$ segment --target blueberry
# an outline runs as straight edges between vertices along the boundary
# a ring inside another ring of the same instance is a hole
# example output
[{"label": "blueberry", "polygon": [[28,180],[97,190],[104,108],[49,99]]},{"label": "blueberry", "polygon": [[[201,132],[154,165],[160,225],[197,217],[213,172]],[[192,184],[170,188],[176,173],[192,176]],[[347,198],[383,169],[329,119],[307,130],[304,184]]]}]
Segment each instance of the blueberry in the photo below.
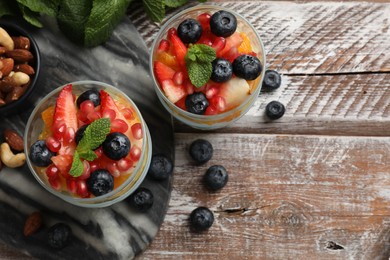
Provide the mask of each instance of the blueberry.
[{"label": "blueberry", "polygon": [[150,166],[148,172],[148,176],[149,176],[156,180],[164,180],[168,178],[171,174],[173,170],[173,166],[172,161],[165,156],[161,154],[157,154],[152,157]]},{"label": "blueberry", "polygon": [[203,231],[209,229],[212,225],[214,221],[214,216],[213,214],[208,208],[204,207],[198,207],[191,212],[190,217],[190,224],[191,228],[195,231]]},{"label": "blueberry", "polygon": [[99,169],[92,172],[86,182],[88,189],[92,194],[96,196],[100,196],[105,194],[113,190],[114,186],[114,179],[113,177],[107,170],[103,169]]},{"label": "blueberry", "polygon": [[215,13],[211,16],[210,23],[210,28],[213,34],[217,36],[228,37],[233,34],[236,30],[237,26],[237,19],[232,13],[225,11],[222,10]]},{"label": "blueberry", "polygon": [[211,144],[211,143],[206,140],[202,139],[197,139],[190,145],[190,149],[189,151],[190,155],[198,164],[202,164],[205,163],[211,159],[213,155],[213,148]]},{"label": "blueberry", "polygon": [[89,125],[84,125],[80,127],[77,131],[75,136],[75,140],[76,144],[78,144],[84,135],[84,133],[86,129],[88,126]]},{"label": "blueberry", "polygon": [[261,73],[262,69],[262,65],[260,61],[257,57],[245,54],[237,57],[233,62],[233,71],[236,76],[248,80],[253,80],[257,78]]},{"label": "blueberry", "polygon": [[281,118],[284,114],[285,112],[285,108],[283,104],[278,101],[272,101],[266,105],[266,114],[268,118],[273,120]]},{"label": "blueberry", "polygon": [[268,70],[265,72],[264,79],[262,84],[262,88],[266,91],[270,91],[275,90],[280,87],[281,83],[281,77],[279,73],[277,71],[273,70]]},{"label": "blueberry", "polygon": [[129,200],[130,198],[130,205],[134,208],[142,212],[143,212],[149,209],[153,204],[154,197],[153,196],[152,192],[148,189],[143,187],[139,187],[134,193],[130,195]]},{"label": "blueberry", "polygon": [[71,228],[66,224],[64,223],[57,223],[49,228],[48,233],[48,243],[52,248],[59,249],[63,248],[69,243],[72,232]]},{"label": "blueberry", "polygon": [[218,190],[224,187],[226,184],[228,180],[228,174],[226,170],[223,166],[218,165],[214,165],[209,168],[204,176],[204,182],[206,186],[210,189],[214,191]]},{"label": "blueberry", "polygon": [[45,141],[43,140],[38,140],[30,147],[30,151],[29,156],[30,159],[33,164],[39,167],[44,167],[49,166],[52,162],[50,157],[55,156],[55,153],[51,152],[48,148]]},{"label": "blueberry", "polygon": [[202,32],[202,27],[200,23],[196,20],[191,18],[189,18],[180,23],[178,27],[177,33],[182,42],[186,44],[191,43],[195,43],[200,39]]},{"label": "blueberry", "polygon": [[108,135],[102,145],[103,151],[104,154],[109,158],[113,160],[119,160],[127,156],[130,150],[130,146],[131,146],[130,142],[127,136],[121,133],[117,132],[113,132]]},{"label": "blueberry", "polygon": [[211,79],[212,81],[220,83],[225,82],[231,79],[233,71],[232,66],[232,65],[228,60],[221,58],[216,58],[212,63],[212,70]]},{"label": "blueberry", "polygon": [[197,92],[187,96],[185,102],[186,110],[192,113],[201,115],[205,113],[206,110],[209,105],[209,103],[205,95],[201,92]]},{"label": "blueberry", "polygon": [[99,105],[100,105],[101,101],[100,98],[100,94],[98,90],[96,89],[91,89],[84,92],[78,97],[77,102],[77,107],[80,108],[81,103],[87,100],[88,100],[92,101],[95,107]]}]

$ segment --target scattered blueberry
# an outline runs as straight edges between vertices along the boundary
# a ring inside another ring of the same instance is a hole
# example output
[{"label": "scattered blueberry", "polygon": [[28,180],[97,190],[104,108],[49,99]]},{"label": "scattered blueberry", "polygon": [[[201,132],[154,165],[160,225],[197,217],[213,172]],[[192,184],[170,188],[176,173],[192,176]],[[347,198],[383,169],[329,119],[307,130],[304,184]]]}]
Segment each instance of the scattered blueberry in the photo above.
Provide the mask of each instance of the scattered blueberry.
[{"label": "scattered blueberry", "polygon": [[30,147],[30,151],[29,156],[30,159],[33,164],[39,167],[44,167],[49,166],[52,162],[50,157],[55,156],[55,153],[51,152],[48,148],[46,144],[45,140],[38,140]]},{"label": "scattered blueberry", "polygon": [[204,182],[206,186],[210,189],[214,191],[218,190],[224,187],[226,184],[228,180],[228,174],[226,170],[223,166],[218,165],[214,165],[209,168],[204,176]]},{"label": "scattered blueberry", "polygon": [[52,248],[59,249],[63,248],[69,243],[72,232],[71,228],[66,224],[64,223],[58,223],[49,228],[48,233],[48,243]]},{"label": "scattered blueberry", "polygon": [[220,83],[225,82],[231,79],[233,71],[232,65],[228,60],[221,58],[216,58],[212,63],[212,70],[211,79],[212,81]]},{"label": "scattered blueberry", "polygon": [[95,107],[99,105],[100,105],[101,100],[100,99],[100,94],[98,90],[96,89],[91,89],[84,92],[78,97],[77,102],[77,107],[80,108],[81,103],[87,100],[88,100],[92,101]]},{"label": "scattered blueberry", "polygon": [[78,144],[84,135],[84,133],[86,129],[88,126],[89,125],[84,125],[80,127],[77,131],[75,136],[75,140],[76,144]]},{"label": "scattered blueberry", "polygon": [[157,154],[152,156],[151,163],[147,175],[151,177],[156,180],[163,180],[167,179],[172,172],[173,170],[173,166],[172,161],[165,156],[161,154]]},{"label": "scattered blueberry", "polygon": [[195,231],[203,231],[209,229],[212,225],[214,221],[214,216],[213,214],[208,208],[204,207],[198,207],[191,212],[190,217],[190,222],[191,228]]},{"label": "scattered blueberry", "polygon": [[211,16],[210,23],[210,28],[213,34],[217,36],[228,37],[232,35],[236,30],[237,26],[237,19],[232,13],[225,11],[222,10],[215,13]]},{"label": "scattered blueberry", "polygon": [[114,184],[114,179],[113,177],[107,170],[103,169],[99,169],[92,172],[86,182],[88,189],[92,194],[96,196],[100,196],[105,194],[113,190]]},{"label": "scattered blueberry", "polygon": [[153,204],[154,197],[153,196],[152,192],[148,189],[143,187],[139,187],[134,193],[130,195],[129,200],[130,198],[130,205],[134,208],[142,212],[143,212],[149,209]]},{"label": "scattered blueberry", "polygon": [[187,19],[186,18],[183,22],[182,21],[178,27],[177,33],[182,42],[186,44],[189,43],[196,43],[199,39],[201,37],[202,31],[202,27],[200,23],[196,20],[191,18]]},{"label": "scattered blueberry", "polygon": [[280,87],[281,83],[281,77],[279,73],[277,71],[273,70],[268,70],[265,72],[264,79],[262,84],[262,88],[266,91],[270,91],[275,90]]},{"label": "scattered blueberry", "polygon": [[130,142],[127,136],[119,132],[113,132],[108,135],[102,145],[103,151],[104,154],[109,158],[113,160],[118,160],[127,156],[130,150],[130,146],[131,146]]},{"label": "scattered blueberry", "polygon": [[190,145],[190,149],[189,151],[190,155],[197,163],[201,164],[205,163],[211,159],[213,155],[213,148],[211,144],[211,143],[206,140],[202,139],[197,139]]},{"label": "scattered blueberry", "polygon": [[185,102],[186,110],[192,113],[201,115],[205,113],[206,110],[209,105],[209,103],[205,95],[201,92],[197,92],[187,96]]},{"label": "scattered blueberry", "polygon": [[261,73],[262,69],[262,66],[260,61],[257,57],[250,55],[245,54],[237,57],[233,62],[233,71],[236,76],[248,80],[253,80],[257,78]]},{"label": "scattered blueberry", "polygon": [[273,120],[281,118],[284,114],[285,112],[285,108],[283,104],[278,101],[272,101],[266,105],[266,114],[268,118]]}]

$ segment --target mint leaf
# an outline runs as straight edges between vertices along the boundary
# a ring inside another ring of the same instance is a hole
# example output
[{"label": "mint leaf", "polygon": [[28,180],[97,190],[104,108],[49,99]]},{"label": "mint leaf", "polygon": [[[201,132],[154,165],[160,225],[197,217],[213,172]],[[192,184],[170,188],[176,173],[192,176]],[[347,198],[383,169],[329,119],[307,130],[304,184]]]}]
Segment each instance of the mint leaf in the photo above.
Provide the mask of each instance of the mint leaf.
[{"label": "mint leaf", "polygon": [[191,82],[195,87],[199,88],[206,84],[210,78],[212,73],[212,66],[211,62],[216,58],[216,53],[214,49],[204,44],[194,44],[196,45],[191,45],[186,54],[185,58],[187,71]]},{"label": "mint leaf", "polygon": [[24,19],[31,24],[42,29],[43,25],[39,19],[40,14],[32,11],[28,8],[22,5],[19,5],[19,7]]},{"label": "mint leaf", "polygon": [[17,0],[18,3],[30,9],[30,10],[34,12],[43,13],[51,16],[55,16],[57,13],[60,0],[42,0],[38,1],[34,0]]},{"label": "mint leaf", "polygon": [[164,0],[143,0],[143,5],[146,12],[151,19],[156,22],[161,22],[165,15],[165,4]]},{"label": "mint leaf", "polygon": [[76,150],[73,156],[73,159],[71,168],[69,172],[70,175],[74,177],[78,177],[81,176],[84,170],[84,166],[81,160],[77,151],[78,150]]},{"label": "mint leaf", "polygon": [[89,125],[86,129],[82,138],[76,148],[80,153],[84,154],[88,154],[88,151],[93,150],[99,147],[104,141],[107,135],[110,131],[110,119],[108,118],[102,118],[97,120],[96,120]]},{"label": "mint leaf", "polygon": [[98,159],[98,157],[94,151],[90,150],[82,150],[81,152],[80,150],[79,156],[88,161],[92,161],[96,159],[97,157]]},{"label": "mint leaf", "polygon": [[164,1],[166,6],[171,7],[178,7],[183,5],[189,1],[187,0],[166,0]]}]

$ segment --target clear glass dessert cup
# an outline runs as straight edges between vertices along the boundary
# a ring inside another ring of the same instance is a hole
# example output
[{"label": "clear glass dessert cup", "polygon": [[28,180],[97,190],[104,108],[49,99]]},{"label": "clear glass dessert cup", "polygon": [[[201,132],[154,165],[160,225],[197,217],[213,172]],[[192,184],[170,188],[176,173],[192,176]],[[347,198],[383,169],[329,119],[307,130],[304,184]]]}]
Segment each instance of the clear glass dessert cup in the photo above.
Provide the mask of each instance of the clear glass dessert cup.
[{"label": "clear glass dessert cup", "polygon": [[129,175],[125,181],[111,191],[103,195],[94,197],[86,198],[77,197],[66,191],[59,191],[55,189],[48,183],[48,179],[44,171],[44,167],[38,167],[33,164],[29,157],[30,148],[33,143],[38,140],[41,133],[44,127],[44,123],[41,117],[41,113],[49,107],[55,105],[59,93],[65,85],[54,90],[45,96],[37,105],[29,117],[24,134],[24,144],[27,161],[28,166],[36,180],[48,191],[52,194],[73,205],[90,208],[99,208],[108,206],[121,201],[127,197],[137,189],[144,179],[148,171],[151,159],[152,151],[152,146],[150,134],[146,124],[140,112],[132,100],[120,90],[114,87],[104,83],[95,81],[79,81],[71,83],[73,86],[73,94],[78,96],[85,91],[94,88],[98,90],[105,90],[115,100],[120,100],[123,102],[135,112],[141,123],[143,132],[142,143],[142,154]]},{"label": "clear glass dessert cup", "polygon": [[[199,5],[182,11],[170,18],[161,28],[152,45],[149,63],[150,70],[154,83],[154,87],[157,95],[162,104],[169,113],[177,119],[187,125],[197,129],[206,130],[218,129],[226,126],[234,122],[243,116],[251,107],[260,93],[262,83],[264,76],[266,65],[266,58],[264,46],[255,28],[243,17],[239,14],[229,9],[220,6],[206,5]],[[158,47],[161,40],[166,39],[168,31],[172,27],[177,28],[178,26],[184,19],[191,18],[195,19],[199,15],[207,12],[211,14],[221,10],[228,11],[237,17],[237,29],[236,31],[245,33],[251,41],[251,45],[257,57],[260,61],[262,66],[261,74],[254,80],[248,82],[250,86],[250,93],[244,101],[239,105],[231,109],[215,115],[200,115],[188,112],[177,106],[168,99],[160,87],[158,82],[154,74],[154,61],[156,60]]]}]

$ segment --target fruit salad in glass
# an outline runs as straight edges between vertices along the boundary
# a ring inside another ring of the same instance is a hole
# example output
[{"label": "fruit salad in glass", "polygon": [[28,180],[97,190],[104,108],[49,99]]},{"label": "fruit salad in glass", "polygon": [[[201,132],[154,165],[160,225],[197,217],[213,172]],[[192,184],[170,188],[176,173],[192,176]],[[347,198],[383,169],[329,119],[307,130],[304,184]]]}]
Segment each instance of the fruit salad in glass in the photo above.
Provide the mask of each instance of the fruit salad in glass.
[{"label": "fruit salad in glass", "polygon": [[213,129],[223,127],[236,120],[247,112],[260,92],[262,80],[264,76],[265,54],[263,45],[256,31],[245,18],[230,10],[216,6],[201,5],[183,11],[171,18],[161,29],[153,44],[150,60],[150,68],[154,79],[156,92],[164,107],[175,117],[181,121],[195,128],[204,129]]},{"label": "fruit salad in glass", "polygon": [[110,205],[125,198],[139,186],[146,174],[149,166],[151,154],[151,143],[149,131],[140,113],[135,105],[124,93],[113,87],[103,83],[91,81],[80,81],[63,86],[48,94],[33,111],[27,124],[25,135],[25,151],[28,156],[28,164],[35,178],[49,191],[63,199],[76,205],[88,207],[101,207]]}]

